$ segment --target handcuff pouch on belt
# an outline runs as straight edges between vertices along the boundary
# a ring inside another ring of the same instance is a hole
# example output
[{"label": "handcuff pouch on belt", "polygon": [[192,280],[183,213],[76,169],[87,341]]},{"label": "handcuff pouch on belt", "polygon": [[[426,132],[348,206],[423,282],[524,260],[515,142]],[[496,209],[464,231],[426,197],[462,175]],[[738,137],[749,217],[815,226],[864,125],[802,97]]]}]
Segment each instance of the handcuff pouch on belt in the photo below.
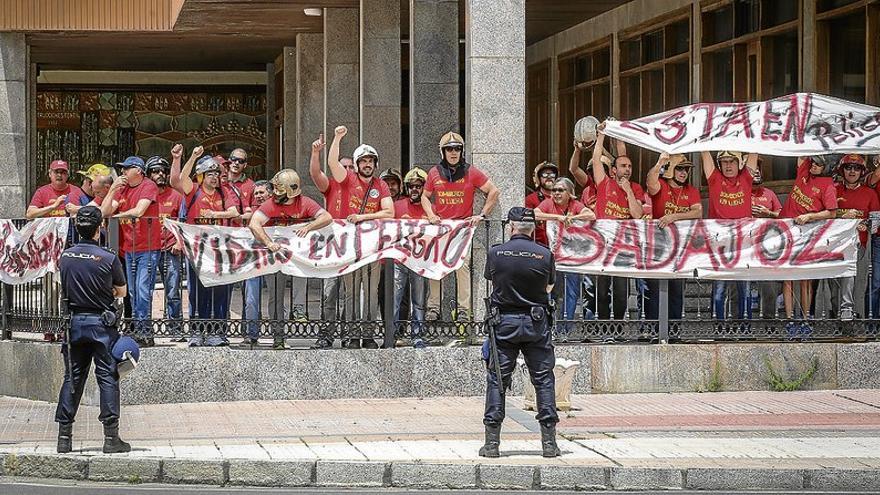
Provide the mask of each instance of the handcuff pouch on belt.
[{"label": "handcuff pouch on belt", "polygon": [[104,310],[100,316],[101,321],[104,326],[109,327],[115,328],[118,322],[118,318],[116,312],[111,310]]}]

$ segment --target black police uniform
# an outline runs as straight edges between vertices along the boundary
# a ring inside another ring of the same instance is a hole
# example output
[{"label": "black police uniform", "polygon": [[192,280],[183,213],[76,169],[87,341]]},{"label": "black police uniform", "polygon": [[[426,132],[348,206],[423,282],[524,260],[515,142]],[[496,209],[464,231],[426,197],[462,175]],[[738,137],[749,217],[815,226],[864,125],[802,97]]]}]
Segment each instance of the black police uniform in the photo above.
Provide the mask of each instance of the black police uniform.
[{"label": "black police uniform", "polygon": [[[543,426],[552,427],[558,422],[555,399],[554,354],[551,334],[549,298],[546,287],[555,283],[555,263],[551,252],[525,235],[513,235],[508,242],[490,248],[485,269],[485,278],[492,281],[494,287],[491,297],[491,304],[501,315],[495,327],[499,363],[505,386],[509,386],[518,353],[522,352],[535,388],[538,413],[536,418]],[[490,362],[488,369],[485,413],[483,422],[488,427],[499,427],[505,416],[505,404],[495,372],[494,364]]]},{"label": "black police uniform", "polygon": [[120,407],[119,377],[117,371],[117,364],[110,351],[118,336],[115,326],[106,326],[102,312],[114,310],[113,286],[126,286],[124,268],[115,252],[101,247],[93,240],[81,239],[79,243],[63,252],[59,263],[62,287],[66,296],[71,317],[69,332],[69,342],[62,346],[66,370],[64,382],[60,392],[55,421],[62,425],[68,425],[74,422],[91,363],[94,359],[96,377],[100,392],[100,411],[99,420],[107,427],[118,427]]}]

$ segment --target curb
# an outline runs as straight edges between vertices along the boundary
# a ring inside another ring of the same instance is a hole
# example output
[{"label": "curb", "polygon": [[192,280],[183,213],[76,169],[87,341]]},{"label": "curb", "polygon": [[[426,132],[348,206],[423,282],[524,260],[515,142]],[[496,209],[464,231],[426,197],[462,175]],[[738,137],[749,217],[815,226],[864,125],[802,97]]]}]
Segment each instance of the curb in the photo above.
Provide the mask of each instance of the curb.
[{"label": "curb", "polygon": [[880,471],[869,469],[682,468],[604,467],[596,466],[411,462],[274,460],[260,461],[241,459],[219,460],[140,458],[121,456],[33,455],[0,454],[0,476],[86,480],[103,482],[193,484],[218,486],[315,487],[386,487],[420,489],[593,490],[827,490],[880,492]]}]

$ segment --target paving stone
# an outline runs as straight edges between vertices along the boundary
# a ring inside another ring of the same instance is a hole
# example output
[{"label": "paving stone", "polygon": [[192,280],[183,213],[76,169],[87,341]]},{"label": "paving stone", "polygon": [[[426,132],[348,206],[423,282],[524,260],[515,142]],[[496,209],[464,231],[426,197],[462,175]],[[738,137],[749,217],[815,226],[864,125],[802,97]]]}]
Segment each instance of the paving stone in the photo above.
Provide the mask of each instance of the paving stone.
[{"label": "paving stone", "polygon": [[316,485],[321,486],[381,487],[386,485],[386,473],[390,466],[384,462],[356,461],[345,462],[339,461],[318,461],[316,467]]},{"label": "paving stone", "polygon": [[300,486],[309,486],[314,483],[315,475],[315,462],[311,461],[247,461],[231,460],[229,464],[229,470],[228,483],[235,485],[262,486],[283,486],[287,487]]},{"label": "paving stone", "polygon": [[880,492],[880,471],[874,470],[824,469],[820,470],[808,471],[808,476],[810,479],[810,489],[817,490],[823,490],[858,491],[872,493],[876,493]]},{"label": "paving stone", "polygon": [[534,488],[535,482],[536,467],[523,465],[483,464],[479,466],[479,478],[481,488],[492,489],[530,489]]},{"label": "paving stone", "polygon": [[540,466],[540,489],[568,490],[595,490],[607,488],[605,468],[588,466]]},{"label": "paving stone", "polygon": [[225,483],[224,465],[222,461],[207,461],[183,459],[170,459],[163,462],[163,481],[169,483],[194,484],[208,484],[221,485]]},{"label": "paving stone", "polygon": [[687,488],[701,490],[748,490],[752,489],[797,490],[803,488],[804,475],[802,470],[768,469],[730,469],[694,468],[687,470]]},{"label": "paving stone", "polygon": [[677,489],[682,488],[683,482],[683,475],[681,470],[675,469],[628,468],[624,468],[612,467],[610,476],[611,488],[619,490],[646,490],[669,489]]},{"label": "paving stone", "polygon": [[88,465],[88,458],[65,455],[20,455],[8,454],[4,460],[4,467],[5,475],[10,476],[70,479],[85,479]]},{"label": "paving stone", "polygon": [[476,488],[476,465],[466,464],[437,464],[415,463],[402,463],[394,462],[391,467],[391,484],[396,487],[456,489]]},{"label": "paving stone", "polygon": [[161,479],[161,463],[159,459],[138,458],[109,456],[97,456],[89,459],[88,478],[95,481],[122,481],[131,483],[156,482]]}]

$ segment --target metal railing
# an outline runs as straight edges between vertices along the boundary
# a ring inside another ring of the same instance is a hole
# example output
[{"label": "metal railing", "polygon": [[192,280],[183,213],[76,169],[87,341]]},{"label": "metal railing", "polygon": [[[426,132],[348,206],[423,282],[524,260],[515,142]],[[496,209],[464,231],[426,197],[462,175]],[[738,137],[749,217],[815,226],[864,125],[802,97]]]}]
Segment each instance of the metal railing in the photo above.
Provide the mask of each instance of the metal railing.
[{"label": "metal railing", "polygon": [[[186,339],[241,338],[250,334],[266,339],[369,339],[386,346],[407,345],[416,336],[430,343],[480,343],[484,334],[482,299],[492,288],[483,278],[484,256],[489,245],[505,239],[505,222],[487,221],[478,226],[467,265],[429,288],[425,297],[425,319],[414,316],[413,299],[394,286],[395,264],[389,260],[336,279],[304,279],[277,274],[209,290],[214,297],[208,315],[196,308],[205,288],[194,279],[184,259],[169,252],[167,242],[155,258],[146,256],[147,269],[156,271],[146,318],[138,315],[137,309],[127,305],[122,331],[146,338]],[[786,319],[779,306],[780,282],[754,281],[741,292],[735,282],[728,282],[726,296],[713,304],[713,281],[695,279],[667,281],[559,273],[554,291],[558,313],[554,330],[555,342],[617,342],[778,341],[782,340],[877,339],[880,327],[880,308],[868,297],[865,312],[845,321],[837,318],[820,291],[815,299],[821,301],[808,318]],[[30,283],[0,288],[1,337],[9,340],[14,332],[25,334],[51,334],[61,329],[60,280],[56,272]],[[120,233],[117,221],[111,218],[101,238],[102,245],[129,248],[139,240]],[[871,288],[874,252],[871,241],[860,262]],[[145,218],[147,234],[161,228],[158,218]],[[409,282],[425,282],[410,273]],[[253,300],[259,286],[259,306]],[[133,276],[131,263],[126,271]]]}]

